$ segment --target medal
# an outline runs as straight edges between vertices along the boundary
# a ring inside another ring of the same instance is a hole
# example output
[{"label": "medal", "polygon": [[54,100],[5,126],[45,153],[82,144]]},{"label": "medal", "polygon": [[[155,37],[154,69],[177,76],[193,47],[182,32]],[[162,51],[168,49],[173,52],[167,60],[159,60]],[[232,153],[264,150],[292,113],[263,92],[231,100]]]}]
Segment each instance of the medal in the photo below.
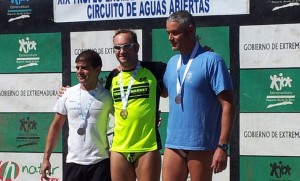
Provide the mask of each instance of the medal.
[{"label": "medal", "polygon": [[81,84],[79,87],[78,93],[78,97],[77,108],[78,114],[81,118],[80,126],[79,127],[77,131],[78,135],[85,135],[86,131],[87,123],[87,116],[92,103],[94,99],[94,97],[97,91],[99,82],[95,89],[91,92],[91,96],[86,107],[84,111],[82,110],[81,103],[81,87],[80,89]]},{"label": "medal", "polygon": [[195,46],[192,52],[182,76],[182,80],[181,77],[181,69],[182,63],[183,65],[181,54],[177,62],[177,81],[176,88],[177,96],[175,98],[175,103],[178,104],[183,104],[183,97],[184,99],[182,92],[184,84],[184,82],[188,73],[190,67],[196,55],[197,51],[199,47],[199,43],[197,41],[195,45]]},{"label": "medal", "polygon": [[123,73],[121,69],[121,72],[119,74],[119,79],[120,91],[122,103],[122,106],[121,110],[120,115],[123,119],[123,120],[127,119],[128,113],[128,111],[126,109],[129,98],[130,93],[131,89],[132,86],[138,71],[140,67],[140,62],[138,61],[132,76],[131,77],[129,83],[127,87],[126,94],[125,92],[123,83],[122,74]]},{"label": "medal", "polygon": [[128,111],[124,109],[122,109],[120,113],[120,116],[124,119],[126,119],[128,115]]},{"label": "medal", "polygon": [[82,135],[81,136],[85,134],[85,128],[79,128],[77,131],[78,135]]},{"label": "medal", "polygon": [[175,98],[175,103],[177,104],[181,104],[182,97],[180,96],[182,95],[177,95]]}]

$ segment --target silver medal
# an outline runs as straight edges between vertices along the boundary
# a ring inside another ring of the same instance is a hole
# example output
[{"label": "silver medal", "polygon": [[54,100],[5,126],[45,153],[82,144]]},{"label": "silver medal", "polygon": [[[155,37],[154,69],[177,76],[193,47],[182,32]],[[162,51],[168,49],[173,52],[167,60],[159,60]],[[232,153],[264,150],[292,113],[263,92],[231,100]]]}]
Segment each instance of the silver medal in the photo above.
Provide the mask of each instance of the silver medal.
[{"label": "silver medal", "polygon": [[82,135],[81,136],[85,134],[85,130],[87,129],[80,127],[77,131],[78,135]]}]

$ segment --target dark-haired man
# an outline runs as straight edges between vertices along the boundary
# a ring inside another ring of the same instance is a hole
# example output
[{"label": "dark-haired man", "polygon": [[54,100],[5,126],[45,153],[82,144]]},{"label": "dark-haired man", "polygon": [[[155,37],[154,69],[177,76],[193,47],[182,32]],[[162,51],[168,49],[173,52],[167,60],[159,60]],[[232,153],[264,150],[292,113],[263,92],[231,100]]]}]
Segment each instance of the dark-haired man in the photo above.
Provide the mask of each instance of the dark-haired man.
[{"label": "dark-haired man", "polygon": [[98,53],[89,49],[79,54],[75,61],[77,70],[76,72],[79,84],[66,89],[65,93],[58,99],[54,108],[55,116],[48,132],[42,166],[42,177],[48,181],[51,168],[50,157],[55,146],[59,138],[60,133],[64,123],[68,119],[69,134],[68,141],[68,152],[66,160],[66,169],[64,172],[64,181],[110,181],[111,179],[110,173],[109,148],[108,141],[106,136],[108,119],[109,113],[113,110],[112,103],[112,99],[110,93],[99,84],[98,77],[101,71],[102,65],[102,61]]}]

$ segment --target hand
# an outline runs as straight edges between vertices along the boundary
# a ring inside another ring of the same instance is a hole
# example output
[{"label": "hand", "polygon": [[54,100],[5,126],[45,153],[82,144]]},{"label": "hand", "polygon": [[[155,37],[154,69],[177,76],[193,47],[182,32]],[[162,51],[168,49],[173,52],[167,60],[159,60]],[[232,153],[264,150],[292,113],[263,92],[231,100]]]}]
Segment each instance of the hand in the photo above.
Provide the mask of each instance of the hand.
[{"label": "hand", "polygon": [[123,68],[121,64],[116,68],[118,71],[122,71]]},{"label": "hand", "polygon": [[41,173],[42,171],[42,178],[46,179],[44,180],[48,180],[51,179],[47,176],[47,172],[50,177],[51,175],[51,170],[50,172],[51,168],[51,162],[50,164],[49,160],[44,161],[46,160],[44,160],[42,166]]},{"label": "hand", "polygon": [[219,173],[226,169],[227,165],[227,157],[228,157],[227,153],[223,150],[219,148],[217,148],[215,152],[213,157],[213,161],[211,166],[213,169],[214,173]]},{"label": "hand", "polygon": [[62,87],[58,90],[57,97],[57,98],[61,97],[64,93],[67,87],[68,88],[71,86],[67,85],[66,87]]},{"label": "hand", "polygon": [[212,47],[207,46],[203,46],[203,49],[210,52],[214,52],[214,49],[210,48]]}]

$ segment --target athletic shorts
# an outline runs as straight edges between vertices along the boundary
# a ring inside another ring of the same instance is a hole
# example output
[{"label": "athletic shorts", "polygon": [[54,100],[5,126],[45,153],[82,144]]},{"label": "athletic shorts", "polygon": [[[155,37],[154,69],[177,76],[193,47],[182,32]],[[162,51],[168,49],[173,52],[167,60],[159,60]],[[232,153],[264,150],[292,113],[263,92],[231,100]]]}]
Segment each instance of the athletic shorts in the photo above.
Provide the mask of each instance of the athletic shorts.
[{"label": "athletic shorts", "polygon": [[118,152],[122,154],[129,163],[133,163],[140,157],[146,153],[147,152],[129,152],[131,153],[123,152]]},{"label": "athletic shorts", "polygon": [[82,165],[74,163],[66,163],[66,169],[64,175],[64,181],[111,181],[110,168],[110,160],[108,159],[104,159],[106,160],[103,160],[98,163],[90,165]]}]

